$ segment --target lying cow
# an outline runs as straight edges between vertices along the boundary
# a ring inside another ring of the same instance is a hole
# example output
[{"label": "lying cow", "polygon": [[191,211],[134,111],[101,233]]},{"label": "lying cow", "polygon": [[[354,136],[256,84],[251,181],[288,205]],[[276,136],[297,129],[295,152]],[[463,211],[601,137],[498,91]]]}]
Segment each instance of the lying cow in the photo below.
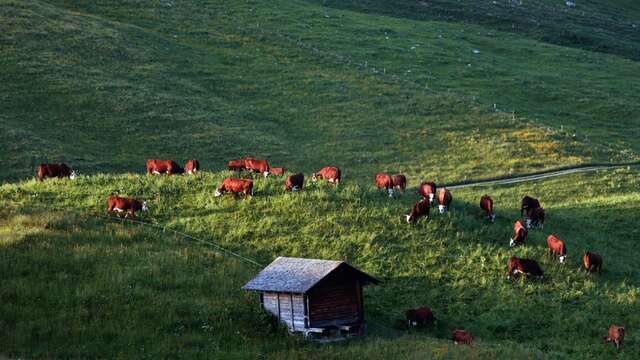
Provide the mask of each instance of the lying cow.
[{"label": "lying cow", "polygon": [[171,175],[183,173],[183,169],[173,160],[167,160],[150,159],[146,161],[147,175],[155,174],[153,175],[166,174]]},{"label": "lying cow", "polygon": [[433,182],[422,182],[419,187],[418,190],[418,194],[422,196],[424,198],[429,199],[429,203],[433,203],[436,191],[436,184]]},{"label": "lying cow", "polygon": [[560,263],[564,263],[567,256],[567,252],[566,247],[563,241],[553,235],[549,235],[547,238],[548,251],[547,251],[549,255],[554,256],[558,256]]},{"label": "lying cow", "polygon": [[196,174],[200,169],[200,165],[198,160],[197,160],[191,159],[193,160],[187,160],[184,167],[184,173],[189,174]]},{"label": "lying cow", "polygon": [[435,319],[431,309],[428,307],[419,307],[421,308],[407,310],[405,313],[407,321],[407,327],[415,327],[429,325],[433,323]]},{"label": "lying cow", "polygon": [[319,179],[323,179],[331,183],[338,184],[341,180],[341,172],[339,168],[335,167],[328,166],[323,168],[319,171],[313,174],[312,175],[312,181],[315,182]]},{"label": "lying cow", "polygon": [[269,174],[276,176],[283,176],[285,172],[285,169],[282,167],[276,167],[274,168],[270,168],[269,170]]},{"label": "lying cow", "polygon": [[404,194],[404,192],[406,188],[407,180],[405,175],[399,174],[397,174],[392,177],[393,183],[394,188],[401,190]]},{"label": "lying cow", "polygon": [[520,274],[535,276],[542,280],[544,272],[535,260],[519,258],[511,256],[508,262],[508,268],[507,279],[510,280],[512,275],[513,276]]},{"label": "lying cow", "polygon": [[492,198],[488,195],[483,195],[480,200],[480,208],[486,213],[487,219],[488,220],[493,223],[495,220],[495,212]]},{"label": "lying cow", "polygon": [[231,171],[235,171],[240,172],[243,170],[245,170],[245,161],[243,160],[230,160],[227,165],[229,170]]},{"label": "lying cow", "polygon": [[260,160],[252,158],[245,158],[244,161],[244,168],[249,171],[255,172],[261,174],[266,178],[269,174],[269,168],[270,170],[269,164],[267,160]]},{"label": "lying cow", "polygon": [[285,187],[286,191],[290,191],[296,192],[294,191],[302,190],[304,181],[304,175],[301,173],[296,173],[298,174],[289,175],[285,181]]},{"label": "lying cow", "polygon": [[114,211],[120,213],[125,212],[125,217],[130,214],[132,218],[135,218],[135,211],[148,211],[147,205],[146,201],[141,202],[137,200],[131,198],[121,197],[115,195],[111,195],[108,199],[108,205],[107,212],[110,214],[114,212]]},{"label": "lying cow", "polygon": [[246,196],[253,196],[253,184],[252,180],[248,180],[235,178],[225,178],[222,183],[217,189],[215,193],[216,197],[222,196],[225,192],[230,192],[234,194],[242,194]]},{"label": "lying cow", "polygon": [[584,269],[588,272],[593,272],[597,271],[600,274],[603,262],[603,258],[599,254],[587,251],[583,254],[583,261]]},{"label": "lying cow", "polygon": [[379,173],[375,175],[375,183],[377,188],[380,189],[385,189],[388,194],[388,195],[391,199],[393,196],[393,191],[394,185],[392,177],[384,173]]},{"label": "lying cow", "polygon": [[60,178],[67,177],[72,180],[74,180],[76,176],[76,172],[64,163],[54,164],[47,164],[43,163],[38,166],[37,171],[37,181],[43,181],[46,177],[51,178],[56,177]]},{"label": "lying cow", "polygon": [[474,336],[468,331],[458,329],[454,329],[452,333],[452,340],[456,345],[461,344],[469,345],[473,344],[474,340]]},{"label": "lying cow", "polygon": [[522,200],[521,205],[521,216],[523,216],[526,210],[532,209],[540,207],[540,204],[538,200],[534,198],[528,196],[524,196]]},{"label": "lying cow", "polygon": [[608,335],[603,337],[603,342],[608,343],[613,342],[619,352],[623,345],[625,333],[625,327],[616,325],[611,325],[608,331]]},{"label": "lying cow", "polygon": [[519,245],[523,245],[525,242],[528,232],[527,228],[524,226],[520,220],[519,220],[515,222],[514,227],[514,234],[512,238],[510,238],[510,242],[509,246],[514,247]]},{"label": "lying cow", "polygon": [[544,225],[545,215],[544,208],[540,207],[536,207],[538,208],[528,209],[526,212],[527,217],[526,222],[527,228],[538,228],[542,229]]},{"label": "lying cow", "polygon": [[449,209],[452,200],[452,196],[450,191],[449,190],[445,188],[441,188],[438,194],[438,206],[439,212],[440,214],[444,214],[447,209]]},{"label": "lying cow", "polygon": [[413,206],[410,212],[406,217],[407,223],[415,223],[419,218],[424,217],[428,218],[429,216],[430,204],[428,199],[422,199]]}]

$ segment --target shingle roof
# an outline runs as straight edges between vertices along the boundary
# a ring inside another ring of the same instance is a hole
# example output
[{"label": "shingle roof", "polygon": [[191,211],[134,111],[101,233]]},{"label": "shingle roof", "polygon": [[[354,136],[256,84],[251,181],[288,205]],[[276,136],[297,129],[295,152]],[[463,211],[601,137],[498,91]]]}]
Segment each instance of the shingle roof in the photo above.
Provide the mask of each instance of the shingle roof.
[{"label": "shingle roof", "polygon": [[342,261],[311,259],[300,258],[278,257],[242,288],[246,290],[265,291],[276,292],[305,293],[308,291],[321,280],[340,267],[346,267],[361,277],[365,284],[370,283],[378,284],[378,280]]}]

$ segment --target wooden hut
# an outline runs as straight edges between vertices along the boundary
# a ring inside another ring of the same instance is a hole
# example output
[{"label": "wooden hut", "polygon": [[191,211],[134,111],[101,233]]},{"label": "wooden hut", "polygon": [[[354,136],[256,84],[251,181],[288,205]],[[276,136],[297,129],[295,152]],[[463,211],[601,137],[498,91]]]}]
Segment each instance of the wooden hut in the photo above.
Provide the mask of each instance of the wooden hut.
[{"label": "wooden hut", "polygon": [[259,291],[261,307],[271,313],[287,326],[291,332],[301,332],[306,336],[313,334],[331,334],[350,335],[363,333],[365,326],[362,287],[369,284],[378,284],[378,280],[344,262],[313,259],[278,257],[243,287],[243,290]]}]

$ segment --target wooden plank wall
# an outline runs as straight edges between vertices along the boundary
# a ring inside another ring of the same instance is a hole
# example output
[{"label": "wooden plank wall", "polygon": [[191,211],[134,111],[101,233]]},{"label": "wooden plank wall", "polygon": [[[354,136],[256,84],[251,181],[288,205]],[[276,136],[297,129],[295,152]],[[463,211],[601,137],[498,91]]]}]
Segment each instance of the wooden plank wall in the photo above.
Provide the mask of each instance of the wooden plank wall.
[{"label": "wooden plank wall", "polygon": [[305,328],[305,312],[304,296],[301,294],[277,293],[263,293],[263,305],[265,309],[273,314],[283,322],[292,330],[301,330]]}]

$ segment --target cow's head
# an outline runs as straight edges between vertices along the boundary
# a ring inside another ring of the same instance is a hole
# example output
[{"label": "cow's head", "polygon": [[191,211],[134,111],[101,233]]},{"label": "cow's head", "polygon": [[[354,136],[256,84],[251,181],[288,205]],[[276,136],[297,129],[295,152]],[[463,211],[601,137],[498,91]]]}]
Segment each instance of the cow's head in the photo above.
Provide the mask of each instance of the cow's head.
[{"label": "cow's head", "polygon": [[444,214],[446,210],[446,206],[444,205],[438,205],[438,209],[440,214]]},{"label": "cow's head", "polygon": [[215,197],[218,197],[222,195],[222,193],[218,190],[216,190],[214,194]]},{"label": "cow's head", "polygon": [[388,188],[387,190],[389,198],[392,198],[393,196],[393,192],[394,194],[393,188]]},{"label": "cow's head", "polygon": [[532,223],[532,219],[530,218],[526,218],[526,228],[529,229],[531,228]]},{"label": "cow's head", "polygon": [[434,193],[430,193],[429,196],[429,202],[432,203],[433,203],[435,194]]},{"label": "cow's head", "polygon": [[565,264],[564,263],[567,256],[565,255],[563,255],[559,257],[559,260],[561,264]]},{"label": "cow's head", "polygon": [[512,247],[516,246],[517,244],[514,238],[510,238],[510,241],[509,246]]},{"label": "cow's head", "polygon": [[77,177],[77,172],[76,174],[75,170],[72,170],[69,176],[70,179],[73,180]]},{"label": "cow's head", "polygon": [[291,191],[296,192],[298,191],[298,186],[296,185],[297,186],[293,186],[291,190]]},{"label": "cow's head", "polygon": [[495,220],[495,216],[496,218],[495,212],[492,212],[489,217],[491,223],[492,221],[492,224]]},{"label": "cow's head", "polygon": [[263,176],[266,178],[269,174],[269,171],[268,170],[263,172]]},{"label": "cow's head", "polygon": [[316,173],[313,173],[311,178],[313,182],[316,182],[317,181],[317,177]]},{"label": "cow's head", "polygon": [[142,209],[140,210],[144,211],[148,211],[147,202],[145,201],[143,201],[142,205]]}]

